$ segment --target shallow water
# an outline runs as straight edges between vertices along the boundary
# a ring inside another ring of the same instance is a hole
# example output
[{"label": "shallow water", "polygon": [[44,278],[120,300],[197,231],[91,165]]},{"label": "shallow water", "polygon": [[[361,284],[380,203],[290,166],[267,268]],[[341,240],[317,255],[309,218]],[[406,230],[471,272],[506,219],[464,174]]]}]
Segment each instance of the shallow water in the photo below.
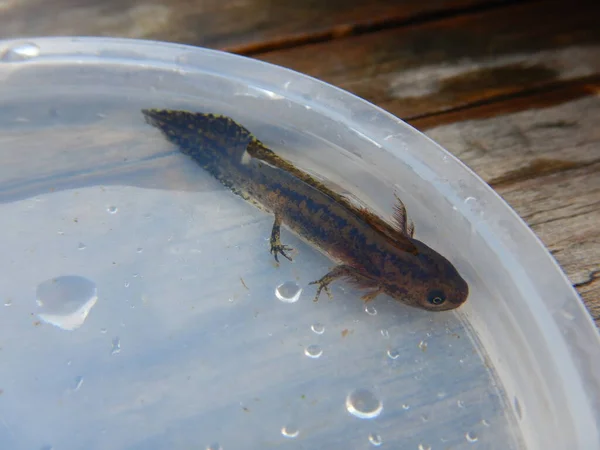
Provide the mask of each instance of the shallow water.
[{"label": "shallow water", "polygon": [[[272,218],[231,194],[184,156],[179,154],[142,120],[140,107],[173,106],[234,112],[233,106],[154,97],[144,102],[133,93],[115,91],[73,95],[32,92],[1,97],[0,140],[3,162],[0,168],[0,266],[2,273],[0,327],[0,449],[78,449],[301,448],[504,449],[518,449],[518,436],[488,363],[460,312],[430,313],[406,307],[382,295],[366,307],[357,291],[342,282],[332,285],[333,300],[312,301],[316,289],[307,283],[321,277],[333,263],[283,228],[282,241],[298,250],[293,263],[284,260],[277,268],[267,248]],[[336,133],[340,140],[327,142],[288,125],[287,119],[261,118],[240,109],[236,117],[273,149],[313,173],[367,201],[376,197],[380,213],[393,201],[393,186],[380,178],[357,156],[363,142],[348,144],[357,138]],[[438,221],[428,218],[409,168],[398,163],[398,187],[416,223],[416,236],[436,248],[452,249]],[[473,286],[473,296],[486,290]]]}]

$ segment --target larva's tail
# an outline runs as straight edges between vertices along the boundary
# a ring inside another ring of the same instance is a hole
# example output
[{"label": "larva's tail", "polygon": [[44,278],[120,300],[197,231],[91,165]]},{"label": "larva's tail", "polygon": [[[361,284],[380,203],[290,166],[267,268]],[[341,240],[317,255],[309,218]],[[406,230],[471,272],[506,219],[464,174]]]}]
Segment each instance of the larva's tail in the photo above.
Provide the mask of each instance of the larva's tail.
[{"label": "larva's tail", "polygon": [[142,111],[147,123],[155,127],[161,131],[168,141],[176,145],[182,153],[189,155],[195,159],[200,166],[219,178],[221,169],[230,163],[241,159],[249,144],[254,138],[249,131],[227,116],[204,113],[197,113],[185,111],[161,109],[143,109]]}]

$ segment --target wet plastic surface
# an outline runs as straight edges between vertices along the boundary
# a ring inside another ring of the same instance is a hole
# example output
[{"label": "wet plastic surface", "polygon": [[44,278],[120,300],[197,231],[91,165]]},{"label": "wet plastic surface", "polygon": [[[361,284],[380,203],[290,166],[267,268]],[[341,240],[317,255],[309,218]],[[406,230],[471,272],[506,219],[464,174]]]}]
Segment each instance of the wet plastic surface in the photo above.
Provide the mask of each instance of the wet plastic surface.
[{"label": "wet plastic surface", "polygon": [[[474,175],[423,135],[378,109],[343,92],[303,76],[248,59],[187,47],[135,41],[64,39],[39,39],[0,44],[0,214],[2,271],[0,333],[0,448],[22,449],[307,448],[509,449],[598,448],[600,353],[598,334],[577,296],[546,251],[514,213]],[[284,229],[281,239],[298,250],[294,262],[275,266],[267,248],[272,218],[230,193],[144,123],[140,109],[155,107],[217,112],[233,116],[276,152],[389,217],[396,191],[406,204],[419,238],[453,261],[471,285],[471,298],[458,312],[430,313],[406,307],[383,296],[365,307],[358,292],[342,282],[333,285],[333,298],[313,303],[314,287],[307,284],[327,272],[331,261]]]}]

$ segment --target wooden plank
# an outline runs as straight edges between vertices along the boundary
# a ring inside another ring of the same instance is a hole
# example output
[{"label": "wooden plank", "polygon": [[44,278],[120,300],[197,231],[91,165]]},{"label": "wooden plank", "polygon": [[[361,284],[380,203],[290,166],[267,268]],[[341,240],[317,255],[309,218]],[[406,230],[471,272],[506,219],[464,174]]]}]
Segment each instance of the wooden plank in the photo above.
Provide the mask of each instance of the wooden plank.
[{"label": "wooden plank", "polygon": [[496,98],[490,101],[455,109],[449,112],[443,112],[439,114],[431,114],[407,120],[410,124],[421,130],[427,129],[446,124],[476,119],[488,118],[534,108],[539,109],[561,104],[573,100],[593,95],[598,92],[598,84],[600,84],[600,76],[591,76],[563,82],[551,87],[546,86],[525,92],[521,92],[501,98]]},{"label": "wooden plank", "polygon": [[[600,213],[600,130],[597,125],[597,119],[600,115],[600,96],[592,95],[552,106],[544,105],[543,94],[529,99],[532,109],[520,112],[510,112],[496,116],[444,125],[429,129],[426,134],[453,153],[489,182],[531,227],[553,254],[579,292],[598,325],[600,325]],[[589,86],[600,93],[600,82]],[[511,105],[506,105],[504,110],[511,111]],[[520,97],[513,102],[524,102]]]},{"label": "wooden plank", "polygon": [[484,101],[542,87],[552,86],[567,81],[600,74],[600,33],[596,18],[600,13],[599,3],[576,7],[561,0],[520,4],[399,28],[281,51],[277,51],[259,55],[260,59],[304,72],[350,91],[405,119],[451,110]]},{"label": "wooden plank", "polygon": [[111,0],[99,2],[95,0],[55,0],[50,4],[43,0],[22,0],[0,4],[0,38],[48,35],[93,35],[151,39],[183,43],[246,53],[255,51],[266,43],[271,46],[283,46],[308,40],[325,39],[350,33],[356,28],[388,26],[418,17],[488,4],[501,4],[507,1],[491,0],[436,0],[432,1],[410,0],[335,0],[331,1],[261,0],[218,1],[158,0],[149,3],[132,0]]}]

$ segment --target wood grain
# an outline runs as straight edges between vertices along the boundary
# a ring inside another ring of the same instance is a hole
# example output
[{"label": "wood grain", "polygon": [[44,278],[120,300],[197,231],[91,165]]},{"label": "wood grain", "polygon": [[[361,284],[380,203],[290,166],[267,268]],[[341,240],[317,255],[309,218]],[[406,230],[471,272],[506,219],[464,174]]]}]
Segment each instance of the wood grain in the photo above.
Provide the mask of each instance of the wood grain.
[{"label": "wood grain", "polygon": [[[511,112],[481,119],[468,120],[429,129],[426,134],[453,153],[485,179],[508,202],[536,233],[550,250],[579,292],[596,322],[600,326],[600,209],[600,130],[597,125],[597,119],[600,115],[600,96],[592,95],[557,105],[536,107],[536,102],[544,103],[544,94],[529,98],[531,109],[519,112]],[[600,83],[590,86],[600,92]],[[505,105],[505,109],[511,111],[511,105]],[[526,101],[520,98],[513,102]]]},{"label": "wood grain", "polygon": [[183,43],[246,53],[254,52],[263,47],[286,46],[308,40],[325,39],[350,33],[356,28],[388,26],[422,16],[480,6],[501,4],[507,2],[496,0],[434,0],[430,1],[412,0],[334,0],[330,1],[306,0],[243,0],[229,1],[207,0],[185,0],[142,2],[134,0],[55,0],[51,2],[40,0],[17,0],[0,3],[0,38],[48,35],[106,36],[149,39]]},{"label": "wood grain", "polygon": [[566,1],[546,1],[543,6],[538,3],[515,4],[506,7],[453,17],[432,22],[397,28],[380,32],[259,55],[260,59],[303,72],[348,90],[405,119],[409,119],[446,111],[537,88],[554,86],[563,82],[600,74],[600,34],[594,10],[600,11],[597,6],[575,8]]}]

